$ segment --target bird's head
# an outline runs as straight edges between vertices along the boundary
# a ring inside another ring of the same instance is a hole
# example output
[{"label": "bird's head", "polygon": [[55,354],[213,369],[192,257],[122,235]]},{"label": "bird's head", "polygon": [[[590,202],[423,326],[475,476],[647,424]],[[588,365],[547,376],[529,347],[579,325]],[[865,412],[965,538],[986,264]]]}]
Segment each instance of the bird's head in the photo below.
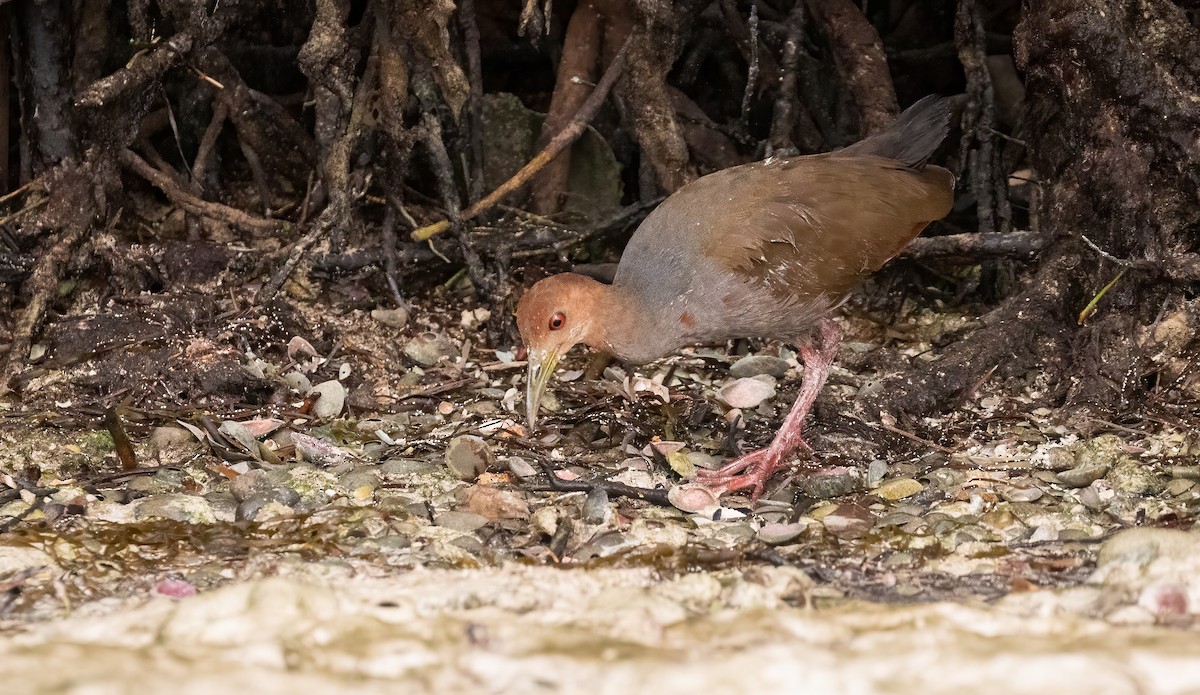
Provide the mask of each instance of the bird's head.
[{"label": "bird's head", "polygon": [[517,306],[516,321],[528,354],[527,399],[527,418],[531,429],[535,427],[540,400],[560,358],[580,343],[600,347],[600,321],[601,297],[607,286],[589,277],[571,273],[564,273],[541,280],[526,291]]}]

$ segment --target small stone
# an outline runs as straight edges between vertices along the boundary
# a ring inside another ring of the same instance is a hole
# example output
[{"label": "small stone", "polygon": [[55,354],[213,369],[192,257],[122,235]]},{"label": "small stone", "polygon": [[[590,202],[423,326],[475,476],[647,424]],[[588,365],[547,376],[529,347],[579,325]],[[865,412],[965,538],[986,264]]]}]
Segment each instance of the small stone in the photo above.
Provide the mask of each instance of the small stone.
[{"label": "small stone", "polygon": [[787,544],[801,536],[806,528],[806,524],[797,522],[785,524],[781,523],[769,523],[762,526],[757,533],[757,539],[768,545],[782,545]]},{"label": "small stone", "polygon": [[1174,465],[1166,467],[1166,472],[1170,475],[1177,478],[1184,478],[1192,480],[1200,480],[1200,466],[1182,465]]},{"label": "small stone", "polygon": [[150,496],[137,501],[134,513],[136,519],[141,520],[155,518],[159,518],[195,524],[212,524],[217,521],[210,505],[204,498],[187,494],[175,493]]},{"label": "small stone", "polygon": [[305,394],[309,392],[312,387],[310,379],[305,375],[297,371],[291,371],[283,376],[284,382],[294,391]]},{"label": "small stone", "polygon": [[240,521],[264,521],[289,517],[293,515],[293,508],[272,498],[270,493],[252,496],[238,505],[235,517]]},{"label": "small stone", "polygon": [[422,366],[432,366],[436,364],[444,357],[457,357],[458,350],[454,343],[443,334],[431,332],[423,332],[411,339],[403,349],[404,354]]},{"label": "small stone", "polygon": [[1196,481],[1182,478],[1176,478],[1171,480],[1166,489],[1167,494],[1174,496],[1179,496],[1186,493],[1196,486]]},{"label": "small stone", "polygon": [[254,469],[233,479],[230,483],[230,491],[238,502],[242,502],[253,495],[263,493],[271,488],[272,484],[266,472],[258,469]]},{"label": "small stone", "polygon": [[1166,489],[1167,481],[1165,477],[1156,473],[1148,466],[1132,459],[1125,459],[1114,465],[1105,477],[1115,491],[1136,495],[1156,495],[1161,493]]},{"label": "small stone", "polygon": [[236,511],[239,504],[238,500],[231,493],[218,491],[208,493],[202,496],[209,504],[217,520],[221,522],[232,522],[236,520]]},{"label": "small stone", "polygon": [[718,392],[718,397],[729,406],[733,408],[747,409],[756,407],[765,401],[775,396],[776,391],[773,385],[762,380],[754,378],[740,378],[720,388]]},{"label": "small stone", "polygon": [[557,531],[559,515],[557,509],[553,507],[542,507],[533,513],[531,521],[534,527],[547,536],[553,537]]},{"label": "small stone", "polygon": [[370,312],[371,318],[386,326],[396,329],[401,329],[409,322],[409,312],[403,308],[395,308],[391,309],[375,309]]},{"label": "small stone", "polygon": [[474,485],[457,493],[456,497],[459,503],[467,508],[471,512],[492,520],[501,519],[527,519],[530,514],[529,506],[523,495],[514,491],[501,489],[486,485]]},{"label": "small stone", "polygon": [[507,459],[507,464],[510,471],[519,478],[524,478],[531,477],[537,474],[538,470],[534,466],[524,459],[520,457],[512,456]]},{"label": "small stone", "polygon": [[149,436],[149,443],[155,451],[160,452],[175,447],[200,448],[200,443],[191,432],[183,428],[163,426],[154,428]]},{"label": "small stone", "polygon": [[887,501],[895,501],[915,495],[925,489],[924,486],[919,482],[911,478],[897,478],[883,483],[875,490],[875,494]]},{"label": "small stone", "polygon": [[378,486],[380,478],[378,473],[373,467],[360,467],[347,472],[341,475],[339,479],[339,485],[345,490],[356,490],[363,487],[367,487],[373,489]]},{"label": "small stone", "polygon": [[377,472],[380,479],[386,482],[401,482],[419,476],[431,475],[437,472],[440,468],[437,464],[415,459],[393,459],[382,462],[377,468]]},{"label": "small stone", "polygon": [[480,514],[464,511],[448,511],[435,515],[434,520],[435,525],[464,533],[472,533],[488,523],[488,519]]},{"label": "small stone", "polygon": [[882,459],[875,459],[868,464],[866,479],[866,485],[869,489],[873,489],[879,486],[888,471],[888,465],[886,461]]},{"label": "small stone", "polygon": [[821,519],[826,529],[835,536],[845,539],[855,539],[864,535],[873,528],[875,521],[874,516],[864,507],[854,504],[841,504]]},{"label": "small stone", "polygon": [[329,380],[316,385],[311,389],[310,394],[320,394],[312,409],[312,414],[319,419],[330,419],[338,416],[343,409],[346,397],[346,390],[343,384],[336,380]]},{"label": "small stone", "polygon": [[472,481],[489,468],[494,460],[494,456],[485,440],[475,435],[461,435],[451,440],[445,452],[445,461],[452,473],[462,481]]},{"label": "small stone", "polygon": [[690,484],[674,485],[668,490],[668,501],[674,506],[682,511],[690,513],[710,513],[720,507],[717,496],[710,490],[702,485]]},{"label": "small stone", "polygon": [[1096,480],[1104,477],[1109,467],[1107,463],[1086,463],[1075,468],[1058,473],[1055,477],[1058,482],[1067,488],[1081,488],[1089,485]]},{"label": "small stone", "polygon": [[582,518],[585,523],[596,525],[604,523],[610,514],[609,497],[606,491],[603,488],[597,487],[589,491],[585,499],[582,510]]},{"label": "small stone", "polygon": [[778,357],[766,355],[748,355],[735,362],[730,368],[730,375],[736,378],[747,378],[765,374],[778,378],[784,378],[790,366],[786,360]]},{"label": "small stone", "polygon": [[855,469],[838,466],[821,469],[809,475],[803,476],[796,482],[797,488],[805,495],[818,499],[831,499],[862,490],[863,482],[860,472]]}]

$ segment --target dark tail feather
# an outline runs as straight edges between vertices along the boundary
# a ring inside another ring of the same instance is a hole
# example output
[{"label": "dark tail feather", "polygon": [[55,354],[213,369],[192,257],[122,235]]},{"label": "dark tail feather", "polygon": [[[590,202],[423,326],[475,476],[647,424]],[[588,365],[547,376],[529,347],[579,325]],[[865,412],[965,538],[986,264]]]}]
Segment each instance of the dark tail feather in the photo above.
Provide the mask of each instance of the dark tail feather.
[{"label": "dark tail feather", "polygon": [[924,165],[949,132],[952,118],[956,110],[954,99],[930,95],[919,100],[899,115],[892,127],[886,131],[866,138],[839,151],[839,155],[864,155],[877,156],[897,160],[911,167],[920,167]]}]

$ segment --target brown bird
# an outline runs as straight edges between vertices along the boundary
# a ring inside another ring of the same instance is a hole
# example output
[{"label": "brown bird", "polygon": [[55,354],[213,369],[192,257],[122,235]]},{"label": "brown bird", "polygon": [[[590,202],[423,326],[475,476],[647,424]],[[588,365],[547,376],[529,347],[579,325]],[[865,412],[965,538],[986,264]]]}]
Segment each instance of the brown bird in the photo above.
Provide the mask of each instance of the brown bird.
[{"label": "brown bird", "polygon": [[528,351],[527,418],[535,427],[540,399],[560,357],[580,342],[635,365],[656,360],[690,344],[715,343],[741,337],[782,339],[796,344],[805,368],[800,394],[770,446],[744,455],[719,470],[704,473],[700,482],[717,493],[749,488],[756,500],[770,476],[798,447],[808,448],[801,436],[803,422],[825,381],[842,333],[827,315],[841,304],[864,277],[885,264],[932,222],[951,210],[955,177],[944,168],[925,164],[948,132],[953,108],[949,100],[930,96],[903,111],[891,129],[831,153],[766,160],[714,172],[678,189],[645,219],[626,246],[612,285],[569,272],[540,280],[525,293],[516,309],[517,324]]}]

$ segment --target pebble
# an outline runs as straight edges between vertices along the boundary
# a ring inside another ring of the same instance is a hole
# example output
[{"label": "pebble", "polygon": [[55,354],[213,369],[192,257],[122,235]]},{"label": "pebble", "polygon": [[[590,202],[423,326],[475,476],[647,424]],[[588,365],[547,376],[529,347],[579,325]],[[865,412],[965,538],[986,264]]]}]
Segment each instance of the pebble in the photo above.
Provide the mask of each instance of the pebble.
[{"label": "pebble", "polygon": [[265,492],[273,486],[265,470],[254,469],[233,479],[230,483],[230,491],[237,501],[241,502],[254,495]]},{"label": "pebble", "polygon": [[748,355],[740,359],[729,368],[730,375],[736,378],[747,378],[765,374],[778,378],[784,378],[790,366],[786,360],[778,357],[766,355]]},{"label": "pebble", "polygon": [[512,456],[507,459],[507,464],[510,471],[518,477],[523,478],[531,477],[537,474],[538,470],[534,466],[524,459],[520,457]]},{"label": "pebble", "polygon": [[235,515],[237,521],[265,521],[293,516],[293,508],[266,495],[256,495],[239,504]]},{"label": "pebble", "polygon": [[1105,476],[1109,468],[1108,463],[1086,463],[1071,469],[1057,473],[1055,479],[1064,486],[1070,488],[1082,488]]},{"label": "pebble", "polygon": [[860,473],[855,469],[840,466],[818,470],[810,475],[804,476],[796,482],[796,487],[805,495],[818,499],[831,499],[862,490],[863,480]]},{"label": "pebble", "polygon": [[346,397],[346,389],[340,381],[334,380],[329,380],[312,387],[310,394],[316,394],[320,396],[312,408],[312,414],[319,419],[330,419],[338,416],[343,409]]},{"label": "pebble", "polygon": [[436,364],[444,357],[455,357],[458,353],[457,346],[444,334],[426,331],[417,335],[408,342],[403,349],[404,354],[422,366],[432,366]]},{"label": "pebble", "polygon": [[435,525],[464,533],[472,533],[488,523],[488,519],[480,514],[464,511],[446,511],[434,516]]},{"label": "pebble", "polygon": [[149,438],[149,443],[154,450],[160,452],[172,447],[180,447],[184,446],[200,449],[200,443],[190,431],[177,427],[161,426],[153,429]]},{"label": "pebble", "polygon": [[207,500],[199,496],[177,493],[149,496],[137,501],[134,510],[135,519],[140,520],[160,518],[195,524],[214,524],[217,518]]},{"label": "pebble", "polygon": [[888,465],[886,461],[882,459],[875,459],[869,463],[867,468],[866,485],[869,489],[873,489],[879,486],[888,471]]},{"label": "pebble", "polygon": [[845,539],[855,539],[864,535],[874,527],[875,520],[872,514],[862,506],[854,504],[840,504],[825,516],[821,520],[827,530],[835,536]]},{"label": "pebble", "polygon": [[494,456],[485,440],[475,435],[460,435],[450,440],[445,452],[446,465],[457,478],[464,481],[473,481],[481,474],[487,470],[494,460]]},{"label": "pebble", "polygon": [[582,509],[582,518],[585,523],[596,525],[604,523],[608,518],[610,514],[609,497],[606,491],[602,488],[597,487],[589,491],[585,499]]},{"label": "pebble", "polygon": [[762,526],[757,533],[758,540],[768,545],[784,545],[799,538],[807,527],[804,523],[798,522],[794,523],[769,523]]},{"label": "pebble", "polygon": [[1166,492],[1172,496],[1179,496],[1184,494],[1196,486],[1196,481],[1183,478],[1175,478],[1167,485]]},{"label": "pebble", "polygon": [[1156,495],[1162,493],[1167,485],[1167,479],[1163,476],[1158,474],[1147,465],[1131,459],[1125,459],[1114,465],[1105,477],[1115,491],[1136,495]]},{"label": "pebble", "polygon": [[392,309],[375,309],[370,312],[371,318],[386,326],[396,329],[401,329],[409,322],[409,313],[407,309],[401,308],[394,308]]},{"label": "pebble", "polygon": [[378,476],[385,482],[399,482],[413,477],[432,474],[440,470],[440,466],[434,463],[415,459],[393,459],[382,462],[377,468]]},{"label": "pebble", "polygon": [[916,480],[911,478],[897,478],[883,483],[875,490],[875,494],[887,501],[894,501],[910,497],[924,490],[924,486]]},{"label": "pebble", "polygon": [[236,520],[236,512],[239,502],[231,493],[217,491],[208,493],[202,496],[209,504],[217,520],[223,522],[231,522]]},{"label": "pebble", "polygon": [[717,395],[723,402],[733,408],[747,409],[756,407],[765,401],[775,396],[776,392],[774,385],[762,380],[754,378],[740,378],[720,388]]}]

